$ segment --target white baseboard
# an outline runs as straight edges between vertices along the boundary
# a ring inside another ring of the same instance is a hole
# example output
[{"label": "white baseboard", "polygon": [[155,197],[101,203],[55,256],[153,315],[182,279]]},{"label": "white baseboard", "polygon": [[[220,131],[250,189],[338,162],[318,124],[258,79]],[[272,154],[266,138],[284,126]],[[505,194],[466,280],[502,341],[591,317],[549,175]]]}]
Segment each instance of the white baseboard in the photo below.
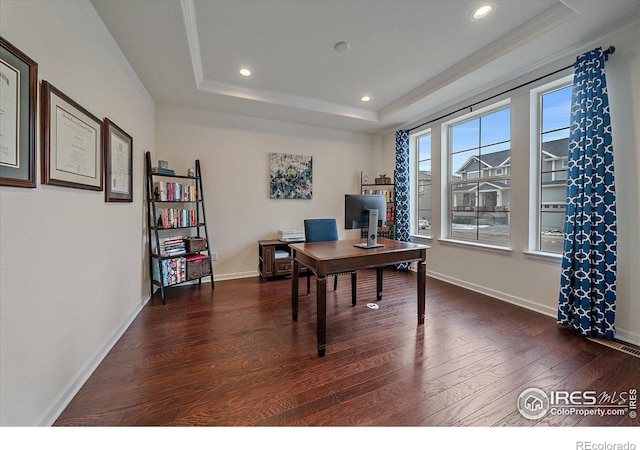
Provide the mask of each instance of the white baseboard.
[{"label": "white baseboard", "polygon": [[214,281],[222,281],[229,280],[256,277],[260,274],[256,271],[250,271],[248,272],[244,272],[230,273],[219,275],[218,276],[214,274]]},{"label": "white baseboard", "polygon": [[496,299],[503,301],[552,317],[556,317],[557,312],[556,309],[519,297],[472,283],[450,276],[428,270],[427,275],[445,282],[471,290],[475,292],[481,293]]},{"label": "white baseboard", "polygon": [[[506,293],[488,288],[453,277],[439,273],[427,270],[427,275],[442,281],[471,290],[514,305],[518,306],[555,318],[557,317],[557,310],[548,306]],[[636,345],[640,345],[640,335],[620,328],[616,326],[616,339],[624,342]]]},{"label": "white baseboard", "polygon": [[640,334],[631,332],[627,330],[616,328],[615,339],[624,342],[635,345],[640,346]]},{"label": "white baseboard", "polygon": [[139,314],[142,309],[148,302],[149,298],[141,301],[139,305],[134,309],[121,325],[103,344],[94,355],[61,392],[45,411],[41,415],[33,426],[52,426],[91,375]]}]

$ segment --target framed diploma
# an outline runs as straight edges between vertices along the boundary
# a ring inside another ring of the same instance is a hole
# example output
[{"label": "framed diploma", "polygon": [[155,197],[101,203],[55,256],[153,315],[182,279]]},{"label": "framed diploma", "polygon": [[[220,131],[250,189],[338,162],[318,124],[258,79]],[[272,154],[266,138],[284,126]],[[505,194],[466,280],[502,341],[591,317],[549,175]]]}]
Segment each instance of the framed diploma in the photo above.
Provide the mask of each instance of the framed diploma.
[{"label": "framed diploma", "polygon": [[42,183],[47,184],[101,191],[103,190],[103,162],[102,121],[46,81],[42,81],[41,98],[41,112],[42,134],[41,138],[42,154]]},{"label": "framed diploma", "polygon": [[36,188],[36,120],[37,98],[37,75],[38,65],[26,55],[0,36],[0,185],[31,188]]},{"label": "framed diploma", "polygon": [[106,117],[103,122],[103,132],[105,159],[105,202],[133,202],[132,187],[132,137],[130,136]]}]

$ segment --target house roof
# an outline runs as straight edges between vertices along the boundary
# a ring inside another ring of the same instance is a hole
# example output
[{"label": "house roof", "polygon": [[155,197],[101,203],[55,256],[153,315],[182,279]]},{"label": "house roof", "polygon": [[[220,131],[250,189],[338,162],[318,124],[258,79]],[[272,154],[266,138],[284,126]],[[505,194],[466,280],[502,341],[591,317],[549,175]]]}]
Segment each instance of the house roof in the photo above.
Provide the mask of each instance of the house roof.
[{"label": "house roof", "polygon": [[493,191],[497,190],[502,191],[510,189],[510,185],[507,183],[502,181],[480,182],[476,180],[471,180],[469,184],[461,185],[457,185],[453,186],[452,191],[458,193],[470,192],[474,192],[478,189],[480,192],[487,191]]},{"label": "house roof", "polygon": [[560,139],[543,143],[542,147],[542,151],[548,155],[553,158],[567,158],[568,152],[569,138],[564,138]]},{"label": "house roof", "polygon": [[[466,171],[468,166],[473,163],[479,161],[486,168],[496,168],[502,166],[508,166],[510,162],[510,149],[486,154],[479,156],[472,156],[454,173],[462,173]],[[568,152],[569,138],[564,138],[543,143],[542,151],[550,158],[555,159],[567,158]]]},{"label": "house roof", "polygon": [[468,166],[473,163],[478,161],[482,164],[487,168],[494,168],[507,165],[510,160],[510,149],[501,151],[490,153],[478,156],[471,156],[455,173],[461,173],[466,171]]}]

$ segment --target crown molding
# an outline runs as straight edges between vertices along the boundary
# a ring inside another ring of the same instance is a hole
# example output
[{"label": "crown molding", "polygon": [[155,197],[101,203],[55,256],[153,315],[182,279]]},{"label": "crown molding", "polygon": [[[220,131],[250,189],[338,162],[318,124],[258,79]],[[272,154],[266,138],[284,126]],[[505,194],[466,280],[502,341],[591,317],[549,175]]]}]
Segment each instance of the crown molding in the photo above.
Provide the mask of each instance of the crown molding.
[{"label": "crown molding", "polygon": [[506,54],[510,51],[521,46],[554,28],[577,16],[577,13],[562,3],[558,3],[527,23],[513,30],[467,58],[449,68],[435,77],[379,110],[379,120],[384,120],[399,112],[425,97],[435,92],[456,80],[472,72]]},{"label": "crown molding", "polygon": [[[376,132],[376,135],[385,135],[400,129],[412,128],[421,122],[428,121],[430,117],[446,114],[447,110],[453,110],[483,94],[489,93],[493,90],[510,89],[509,83],[516,84],[522,81],[522,77],[536,72],[543,68],[548,67],[550,71],[556,70],[574,61],[577,56],[599,45],[609,45],[608,40],[614,36],[630,28],[640,24],[640,17],[628,17],[618,23],[614,30],[603,33],[591,39],[587,42],[567,48],[545,59],[539,59],[536,63],[504,76],[469,92],[465,92],[460,96],[451,99],[445,103],[437,105],[404,122],[386,127]],[[559,77],[572,75],[571,68],[564,75],[558,74]],[[501,101],[495,98],[494,101]]]},{"label": "crown molding", "polygon": [[374,122],[378,122],[378,112],[348,107],[344,105],[303,96],[267,90],[251,89],[228,83],[220,82],[206,77],[197,84],[199,91],[232,97],[242,99],[263,102],[283,106],[357,119]]},{"label": "crown molding", "polygon": [[304,110],[373,122],[379,121],[377,112],[359,108],[355,108],[340,104],[308,97],[274,91],[247,88],[242,86],[221,82],[205,76],[202,62],[196,18],[195,0],[181,0],[181,6],[195,79],[196,87],[198,91],[242,99],[257,101]]},{"label": "crown molding", "polygon": [[201,53],[198,36],[197,25],[195,10],[195,0],[181,0],[180,4],[183,15],[184,24],[195,78],[196,86],[198,86],[203,79],[204,75],[201,57]]}]

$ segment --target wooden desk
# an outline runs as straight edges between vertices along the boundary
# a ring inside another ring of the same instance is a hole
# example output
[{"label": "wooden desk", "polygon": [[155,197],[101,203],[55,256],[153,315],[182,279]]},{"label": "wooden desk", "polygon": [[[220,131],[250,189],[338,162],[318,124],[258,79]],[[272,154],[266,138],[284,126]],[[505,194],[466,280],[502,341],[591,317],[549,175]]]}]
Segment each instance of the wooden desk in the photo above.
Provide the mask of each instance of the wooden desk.
[{"label": "wooden desk", "polygon": [[289,245],[293,261],[292,274],[292,313],[293,321],[297,320],[298,312],[298,285],[300,265],[304,266],[315,273],[317,277],[317,336],[318,356],[325,356],[326,346],[326,276],[333,274],[368,268],[377,268],[377,295],[378,301],[382,296],[382,275],[383,267],[405,262],[418,261],[417,292],[418,324],[424,324],[425,308],[426,264],[426,251],[429,247],[424,245],[402,242],[394,240],[379,238],[378,242],[385,246],[366,250],[353,245],[363,242],[359,239],[309,243],[298,243]]}]

